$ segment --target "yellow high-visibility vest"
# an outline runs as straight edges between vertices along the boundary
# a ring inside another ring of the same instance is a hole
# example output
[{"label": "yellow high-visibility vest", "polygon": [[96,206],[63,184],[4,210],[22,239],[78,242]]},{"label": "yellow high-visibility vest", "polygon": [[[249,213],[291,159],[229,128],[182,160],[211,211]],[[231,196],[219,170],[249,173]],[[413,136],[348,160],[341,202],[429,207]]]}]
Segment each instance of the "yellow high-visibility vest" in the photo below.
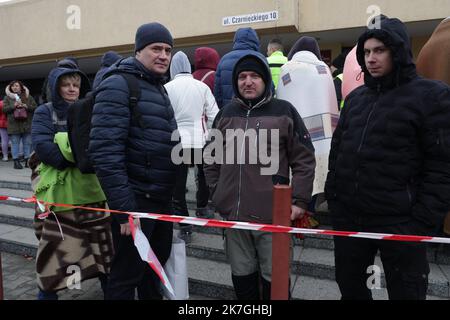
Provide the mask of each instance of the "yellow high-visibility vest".
[{"label": "yellow high-visibility vest", "polygon": [[285,57],[281,51],[275,51],[271,56],[267,58],[269,65],[272,77],[272,80],[274,84],[276,89],[278,84],[280,72],[281,72],[281,67],[288,61],[287,57]]}]

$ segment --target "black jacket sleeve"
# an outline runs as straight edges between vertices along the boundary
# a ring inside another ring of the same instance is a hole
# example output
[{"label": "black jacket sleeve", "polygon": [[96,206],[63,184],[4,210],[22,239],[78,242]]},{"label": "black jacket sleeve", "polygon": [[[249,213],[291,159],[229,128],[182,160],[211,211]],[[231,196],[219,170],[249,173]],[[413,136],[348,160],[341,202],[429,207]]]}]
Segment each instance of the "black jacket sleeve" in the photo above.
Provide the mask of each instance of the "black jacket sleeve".
[{"label": "black jacket sleeve", "polygon": [[336,162],[338,154],[341,141],[341,137],[345,129],[345,123],[346,115],[350,107],[349,98],[346,103],[346,107],[342,109],[339,120],[338,124],[333,134],[329,156],[329,161],[328,168],[329,170],[325,184],[325,196],[328,202],[333,201],[336,197],[336,185],[335,178],[336,166]]},{"label": "black jacket sleeve", "polygon": [[425,233],[430,232],[436,233],[441,229],[446,215],[450,208],[450,101],[450,88],[446,86],[439,86],[439,90],[431,90],[426,99],[429,108],[424,121],[424,125],[420,132],[420,145],[422,146],[423,158],[423,169],[420,181],[417,190],[416,202],[412,213],[413,219],[412,223],[417,231]]}]

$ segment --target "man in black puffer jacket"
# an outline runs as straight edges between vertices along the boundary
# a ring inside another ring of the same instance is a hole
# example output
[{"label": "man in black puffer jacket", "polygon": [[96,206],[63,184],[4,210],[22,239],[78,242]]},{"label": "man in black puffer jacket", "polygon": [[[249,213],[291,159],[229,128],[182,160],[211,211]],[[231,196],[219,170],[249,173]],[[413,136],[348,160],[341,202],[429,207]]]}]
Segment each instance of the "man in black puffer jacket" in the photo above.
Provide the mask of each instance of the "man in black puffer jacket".
[{"label": "man in black puffer jacket", "polygon": [[[348,96],[332,141],[329,163],[329,172],[326,184],[326,195],[333,218],[333,225],[336,230],[418,235],[434,235],[442,228],[443,220],[450,207],[450,88],[442,82],[427,80],[417,76],[411,53],[409,38],[404,24],[399,20],[382,16],[378,18],[380,28],[369,29],[358,39],[357,58],[365,74],[365,85],[356,89]],[[368,267],[374,264],[375,254],[380,250],[390,299],[426,299],[429,269],[425,243],[386,241],[335,237],[335,251],[336,279],[344,299],[372,299],[368,284]]]},{"label": "man in black puffer jacket", "polygon": [[[171,200],[175,179],[175,167],[171,160],[171,152],[177,142],[171,140],[172,133],[177,127],[170,101],[163,86],[163,78],[169,67],[173,42],[170,32],[160,23],[150,23],[141,26],[136,32],[135,56],[118,62],[110,68],[97,89],[92,118],[89,153],[99,180],[107,198],[109,208],[115,210],[171,214]],[[112,229],[115,248],[115,254],[105,299],[134,299],[134,289],[138,288],[139,299],[162,299],[159,290],[159,281],[156,275],[140,257],[131,236],[127,215],[114,215]],[[172,223],[142,219],[141,226],[161,264],[164,265],[170,254],[172,238]],[[127,83],[123,76],[117,73],[117,69],[137,77],[140,89],[140,98],[132,113],[129,105],[130,95]]]}]

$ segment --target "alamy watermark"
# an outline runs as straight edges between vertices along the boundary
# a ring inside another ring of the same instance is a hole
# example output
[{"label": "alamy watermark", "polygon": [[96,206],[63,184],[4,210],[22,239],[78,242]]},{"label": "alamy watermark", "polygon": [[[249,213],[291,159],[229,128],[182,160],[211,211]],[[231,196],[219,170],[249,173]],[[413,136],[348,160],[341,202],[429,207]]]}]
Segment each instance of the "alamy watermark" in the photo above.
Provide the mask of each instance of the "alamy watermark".
[{"label": "alamy watermark", "polygon": [[372,265],[367,268],[367,269],[366,273],[371,275],[367,278],[366,284],[368,289],[371,290],[377,289],[381,289],[381,268],[377,265]]},{"label": "alamy watermark", "polygon": [[381,9],[379,6],[375,5],[371,5],[367,7],[366,12],[366,13],[370,15],[367,21],[367,25],[368,29],[381,29],[381,19],[380,17],[381,13]]},{"label": "alamy watermark", "polygon": [[[188,150],[184,150],[180,142],[172,151],[171,158],[173,163],[177,165],[182,163],[189,164],[201,164],[202,162],[209,165],[217,164],[238,165],[245,164],[261,166],[260,171],[261,175],[273,175],[277,174],[279,170],[280,146],[280,136],[279,129],[249,129],[245,131],[242,129],[227,129],[224,135],[220,130],[212,129],[209,133],[209,138],[211,141],[205,148],[203,152],[203,158],[195,154],[194,163],[191,163],[191,156]],[[172,135],[172,141],[179,141],[180,135],[177,129]],[[189,141],[194,141],[194,137],[187,136],[183,132],[183,138]]]},{"label": "alamy watermark", "polygon": [[70,30],[80,30],[81,28],[81,8],[77,5],[71,5],[66,8],[66,13],[68,16],[66,22],[66,27]]},{"label": "alamy watermark", "polygon": [[70,265],[67,269],[67,274],[70,274],[66,281],[67,287],[70,290],[81,290],[81,268],[77,265]]}]

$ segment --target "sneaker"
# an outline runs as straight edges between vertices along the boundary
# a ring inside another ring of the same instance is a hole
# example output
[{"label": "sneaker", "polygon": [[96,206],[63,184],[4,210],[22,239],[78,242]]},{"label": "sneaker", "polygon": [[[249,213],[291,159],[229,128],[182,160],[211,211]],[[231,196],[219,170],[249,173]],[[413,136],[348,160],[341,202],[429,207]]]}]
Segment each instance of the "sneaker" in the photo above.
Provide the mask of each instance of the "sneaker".
[{"label": "sneaker", "polygon": [[9,161],[8,157],[6,156],[5,155],[2,159],[2,161],[6,161],[5,162]]}]

